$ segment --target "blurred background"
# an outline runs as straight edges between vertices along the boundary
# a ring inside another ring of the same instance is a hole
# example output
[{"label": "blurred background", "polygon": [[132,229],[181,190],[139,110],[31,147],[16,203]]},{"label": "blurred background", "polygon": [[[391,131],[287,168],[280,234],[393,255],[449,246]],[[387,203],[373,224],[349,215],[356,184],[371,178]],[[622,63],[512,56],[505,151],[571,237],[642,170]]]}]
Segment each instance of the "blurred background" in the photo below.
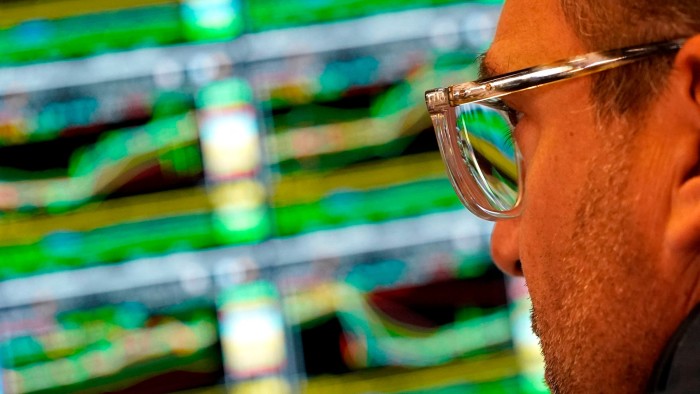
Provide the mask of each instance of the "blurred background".
[{"label": "blurred background", "polygon": [[491,263],[488,253],[490,225],[471,216],[460,204],[445,175],[423,99],[423,91],[476,78],[475,57],[490,45],[501,1],[406,0],[2,0],[0,8],[0,393],[533,393],[545,392],[537,343],[530,331],[528,295],[521,280],[506,279]]}]

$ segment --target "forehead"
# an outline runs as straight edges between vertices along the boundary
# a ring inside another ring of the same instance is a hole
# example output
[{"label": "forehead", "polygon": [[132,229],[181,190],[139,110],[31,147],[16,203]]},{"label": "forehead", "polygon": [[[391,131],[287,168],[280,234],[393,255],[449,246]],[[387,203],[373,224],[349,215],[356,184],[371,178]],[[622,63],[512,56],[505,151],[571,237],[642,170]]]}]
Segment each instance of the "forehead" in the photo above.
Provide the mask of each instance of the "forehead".
[{"label": "forehead", "polygon": [[543,64],[577,55],[585,52],[581,43],[568,24],[561,9],[560,0],[506,0],[499,22],[493,43],[484,58],[488,68],[498,73],[502,73]]}]

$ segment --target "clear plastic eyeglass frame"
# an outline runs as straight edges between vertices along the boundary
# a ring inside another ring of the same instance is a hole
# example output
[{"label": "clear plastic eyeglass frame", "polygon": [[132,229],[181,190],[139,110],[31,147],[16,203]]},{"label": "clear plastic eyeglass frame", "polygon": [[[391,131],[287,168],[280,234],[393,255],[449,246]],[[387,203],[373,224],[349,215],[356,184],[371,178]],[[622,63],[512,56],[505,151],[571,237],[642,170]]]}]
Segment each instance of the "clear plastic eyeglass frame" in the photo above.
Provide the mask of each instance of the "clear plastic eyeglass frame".
[{"label": "clear plastic eyeglass frame", "polygon": [[487,205],[487,194],[474,175],[475,171],[464,157],[459,145],[465,142],[458,135],[455,108],[464,104],[477,103],[495,99],[517,92],[597,73],[636,62],[651,56],[676,52],[684,45],[685,39],[675,40],[619,49],[590,53],[572,58],[516,71],[485,79],[430,90],[425,93],[425,101],[433,123],[439,146],[451,182],[463,205],[480,218],[492,221],[520,216],[522,208],[523,188],[523,170],[520,155],[516,146],[515,151],[518,168],[517,191],[518,195],[515,203],[509,210],[501,211],[490,209]]}]

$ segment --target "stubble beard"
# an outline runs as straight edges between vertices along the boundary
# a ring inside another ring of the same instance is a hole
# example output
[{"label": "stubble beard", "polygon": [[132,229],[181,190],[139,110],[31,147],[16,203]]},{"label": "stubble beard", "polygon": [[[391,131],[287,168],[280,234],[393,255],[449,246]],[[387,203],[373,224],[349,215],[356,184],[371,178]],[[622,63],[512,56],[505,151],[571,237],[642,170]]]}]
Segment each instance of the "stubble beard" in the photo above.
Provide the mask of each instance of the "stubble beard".
[{"label": "stubble beard", "polygon": [[654,276],[649,264],[656,258],[647,246],[641,234],[631,222],[630,213],[634,208],[625,195],[629,180],[630,161],[623,141],[609,141],[607,148],[597,157],[591,158],[590,170],[578,201],[574,230],[569,240],[562,240],[560,248],[548,255],[547,262],[559,265],[554,273],[547,270],[543,279],[550,282],[546,292],[533,297],[533,329],[539,337],[546,363],[545,378],[553,393],[582,393],[595,392],[636,393],[644,391],[655,362],[650,349],[657,350],[660,339],[653,322],[662,317],[664,301],[654,296]]}]

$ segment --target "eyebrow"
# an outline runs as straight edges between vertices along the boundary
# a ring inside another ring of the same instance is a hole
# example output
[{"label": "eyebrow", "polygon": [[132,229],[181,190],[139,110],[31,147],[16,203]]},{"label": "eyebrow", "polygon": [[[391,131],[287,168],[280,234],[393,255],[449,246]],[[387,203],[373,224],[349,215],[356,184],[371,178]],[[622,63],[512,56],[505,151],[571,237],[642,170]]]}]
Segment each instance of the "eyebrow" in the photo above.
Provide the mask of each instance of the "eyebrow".
[{"label": "eyebrow", "polygon": [[477,56],[477,62],[479,63],[479,67],[478,76],[479,80],[489,79],[499,74],[495,69],[491,63],[487,60],[488,56],[488,52],[485,52]]},{"label": "eyebrow", "polygon": [[[489,61],[489,51],[482,53],[478,55],[476,60],[479,64],[478,75],[478,80],[474,82],[484,81],[489,79],[503,75],[504,72],[497,67],[493,62]],[[500,98],[501,101],[508,103],[508,105],[513,105],[512,103],[518,95],[513,95],[509,96]],[[526,91],[518,93],[520,97],[522,97],[529,94]]]}]

